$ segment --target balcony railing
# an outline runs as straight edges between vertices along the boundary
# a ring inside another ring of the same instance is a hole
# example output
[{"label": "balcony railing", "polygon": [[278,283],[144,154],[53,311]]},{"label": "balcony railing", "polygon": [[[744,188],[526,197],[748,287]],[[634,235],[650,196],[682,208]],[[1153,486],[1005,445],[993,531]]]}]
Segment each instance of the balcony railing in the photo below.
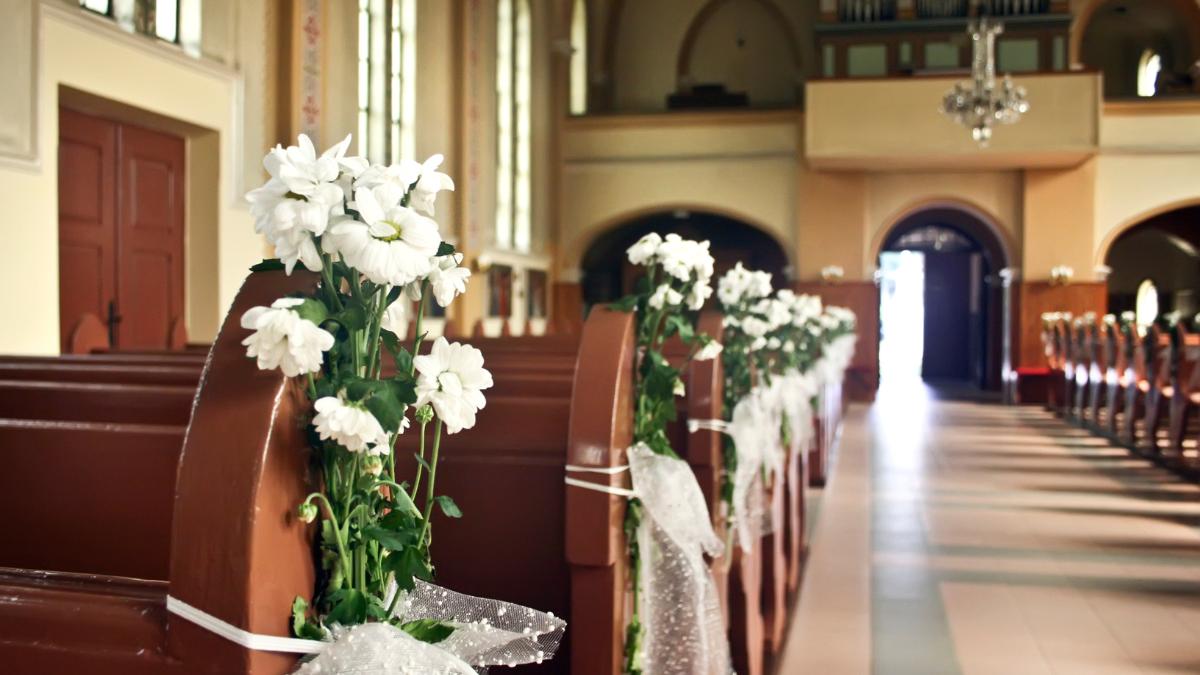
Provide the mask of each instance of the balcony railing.
[{"label": "balcony railing", "polygon": [[898,20],[927,19],[960,19],[981,13],[1005,17],[1055,14],[1067,11],[1067,3],[1062,0],[838,0],[836,16],[826,16],[826,21],[834,20],[844,24],[872,23]]},{"label": "balcony railing", "polygon": [[864,23],[894,20],[897,16],[897,0],[839,0],[837,19],[843,23]]},{"label": "balcony railing", "polygon": [[918,18],[953,18],[964,17],[968,16],[969,6],[967,0],[916,0],[916,14]]}]

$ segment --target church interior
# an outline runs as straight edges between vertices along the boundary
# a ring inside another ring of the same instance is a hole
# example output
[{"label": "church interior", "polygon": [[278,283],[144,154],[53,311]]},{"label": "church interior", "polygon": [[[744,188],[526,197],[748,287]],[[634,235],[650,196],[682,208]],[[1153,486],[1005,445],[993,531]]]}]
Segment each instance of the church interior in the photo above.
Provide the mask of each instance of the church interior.
[{"label": "church interior", "polygon": [[[513,665],[518,673],[751,675],[1180,674],[1200,671],[1200,0],[0,0],[0,191],[13,258],[0,271],[0,458],[0,673],[467,673]],[[492,618],[416,614],[417,596],[435,582],[498,611]],[[368,667],[336,655],[372,624],[389,628],[392,650]]]}]

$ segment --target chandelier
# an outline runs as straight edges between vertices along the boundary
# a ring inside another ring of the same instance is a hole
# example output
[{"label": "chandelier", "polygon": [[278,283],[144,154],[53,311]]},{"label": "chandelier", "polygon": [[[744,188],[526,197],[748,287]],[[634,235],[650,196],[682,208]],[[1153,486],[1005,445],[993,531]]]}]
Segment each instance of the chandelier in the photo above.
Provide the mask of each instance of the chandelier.
[{"label": "chandelier", "polygon": [[959,123],[970,128],[974,140],[982,147],[987,145],[992,135],[992,128],[995,123],[1014,124],[1029,110],[1025,89],[1015,85],[1007,74],[998,90],[996,81],[995,52],[996,36],[1003,32],[1003,23],[990,21],[986,15],[969,23],[968,30],[972,43],[972,83],[958,82],[945,96],[943,102],[943,112]]}]

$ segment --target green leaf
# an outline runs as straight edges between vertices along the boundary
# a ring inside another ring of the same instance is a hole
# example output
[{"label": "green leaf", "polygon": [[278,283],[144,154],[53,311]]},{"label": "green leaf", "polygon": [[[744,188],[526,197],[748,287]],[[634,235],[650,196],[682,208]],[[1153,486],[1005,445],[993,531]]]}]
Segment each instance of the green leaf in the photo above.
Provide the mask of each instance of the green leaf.
[{"label": "green leaf", "polygon": [[310,321],[318,326],[328,318],[328,311],[323,303],[315,299],[307,298],[302,305],[293,308],[301,318]]},{"label": "green leaf", "polygon": [[416,544],[418,533],[412,529],[397,531],[390,530],[379,527],[368,527],[362,532],[365,536],[377,542],[386,549],[393,551],[402,551]]},{"label": "green leaf", "polygon": [[616,311],[627,312],[632,312],[637,306],[639,300],[639,296],[635,294],[626,296],[614,302],[609,304],[610,308]]},{"label": "green leaf", "polygon": [[454,518],[462,518],[462,512],[452,498],[448,496],[443,495],[435,498],[435,500],[441,510],[447,517]]},{"label": "green leaf", "polygon": [[324,630],[318,625],[308,620],[307,613],[308,605],[304,598],[297,596],[293,602],[292,611],[293,620],[292,625],[293,632],[296,637],[304,639],[321,640],[325,639],[326,635]]},{"label": "green leaf", "polygon": [[405,590],[412,590],[415,586],[413,579],[418,578],[428,581],[432,579],[432,569],[427,563],[421,549],[415,546],[410,546],[401,551],[391,553],[383,561],[384,571],[393,573],[399,587]]},{"label": "green leaf", "polygon": [[419,619],[401,624],[399,628],[419,640],[430,644],[434,644],[444,641],[454,632],[455,628],[447,624],[431,619]]},{"label": "green leaf", "polygon": [[361,624],[366,620],[367,604],[367,598],[362,592],[355,589],[343,589],[332,594],[331,599],[334,605],[327,618],[330,622],[346,626]]},{"label": "green leaf", "polygon": [[420,511],[405,490],[401,490],[397,491],[393,489],[392,493],[393,507],[393,513],[402,513],[414,516],[420,515]]},{"label": "green leaf", "polygon": [[341,311],[331,317],[348,330],[355,331],[360,331],[365,329],[367,321],[365,312],[362,307],[357,304],[349,304]]},{"label": "green leaf", "polygon": [[[406,369],[396,376],[386,381],[386,385],[391,395],[400,403],[406,405],[414,405],[417,399],[415,382]],[[406,350],[403,354],[407,356]]]},{"label": "green leaf", "polygon": [[251,272],[280,271],[286,269],[284,264],[279,258],[273,258],[269,259],[265,259],[249,268]]},{"label": "green leaf", "polygon": [[390,388],[385,386],[375,391],[365,402],[364,405],[378,421],[385,431],[394,433],[399,431],[407,406],[399,401]]},{"label": "green leaf", "polygon": [[435,257],[440,257],[450,255],[455,253],[455,249],[453,245],[446,241],[442,241],[439,246]]}]

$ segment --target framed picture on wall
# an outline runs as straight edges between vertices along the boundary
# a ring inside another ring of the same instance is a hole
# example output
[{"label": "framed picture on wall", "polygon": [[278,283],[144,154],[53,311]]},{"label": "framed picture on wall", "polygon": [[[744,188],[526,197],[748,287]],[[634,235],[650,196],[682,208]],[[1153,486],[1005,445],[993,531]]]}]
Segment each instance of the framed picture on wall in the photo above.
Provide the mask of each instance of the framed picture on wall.
[{"label": "framed picture on wall", "polygon": [[548,284],[546,270],[527,270],[527,318],[545,318],[547,314],[547,288]]},{"label": "framed picture on wall", "polygon": [[496,317],[511,317],[513,313],[512,299],[513,291],[513,270],[510,266],[498,265],[493,265],[488,272],[489,302],[489,316]]}]

